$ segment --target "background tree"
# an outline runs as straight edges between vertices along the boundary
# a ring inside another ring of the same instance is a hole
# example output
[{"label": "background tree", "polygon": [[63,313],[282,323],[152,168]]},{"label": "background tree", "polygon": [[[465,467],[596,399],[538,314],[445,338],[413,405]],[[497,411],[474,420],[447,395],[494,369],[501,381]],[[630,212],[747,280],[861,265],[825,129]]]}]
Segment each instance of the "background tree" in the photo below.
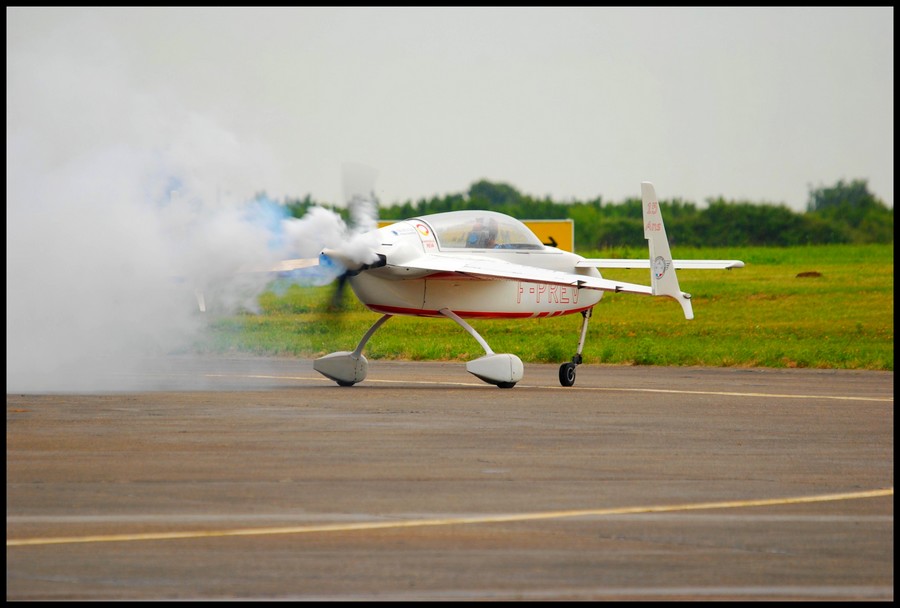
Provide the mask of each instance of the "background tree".
[{"label": "background tree", "polygon": [[840,179],[833,187],[810,188],[807,209],[809,213],[828,223],[834,224],[836,229],[849,227],[850,237],[853,242],[879,242],[884,243],[893,241],[893,211],[868,191],[867,180],[857,179],[848,183]]},{"label": "background tree", "polygon": [[[729,201],[721,197],[707,200],[705,208],[681,199],[663,200],[668,237],[674,246],[780,246],[846,243],[893,243],[893,211],[869,192],[866,180],[855,180],[848,183],[841,180],[833,186],[810,189],[806,213],[798,213],[781,204]],[[536,198],[521,193],[509,184],[478,180],[464,193],[456,193],[379,207],[380,220],[399,220],[426,214],[467,209],[491,209],[525,220],[552,219],[573,219],[576,248],[583,250],[646,247],[642,223],[642,200],[633,196],[620,203],[604,203],[600,197],[587,201],[555,202],[548,197]],[[294,217],[300,217],[315,203],[308,194],[304,199],[286,202]],[[345,216],[346,209],[322,204]]]}]

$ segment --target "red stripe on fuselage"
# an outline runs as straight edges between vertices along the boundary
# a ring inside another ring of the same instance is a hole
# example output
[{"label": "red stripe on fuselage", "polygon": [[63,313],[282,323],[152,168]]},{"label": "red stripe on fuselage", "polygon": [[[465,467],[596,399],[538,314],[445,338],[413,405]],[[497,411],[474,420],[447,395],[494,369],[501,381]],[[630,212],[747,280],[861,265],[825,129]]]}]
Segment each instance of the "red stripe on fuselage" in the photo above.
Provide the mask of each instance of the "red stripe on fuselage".
[{"label": "red stripe on fuselage", "polygon": [[[586,306],[563,311],[529,312],[502,312],[480,311],[463,311],[453,310],[460,318],[509,319],[532,318],[541,318],[579,313],[592,308],[592,306]],[[439,311],[388,306],[374,305],[366,305],[370,310],[385,314],[425,317],[444,317]]]}]

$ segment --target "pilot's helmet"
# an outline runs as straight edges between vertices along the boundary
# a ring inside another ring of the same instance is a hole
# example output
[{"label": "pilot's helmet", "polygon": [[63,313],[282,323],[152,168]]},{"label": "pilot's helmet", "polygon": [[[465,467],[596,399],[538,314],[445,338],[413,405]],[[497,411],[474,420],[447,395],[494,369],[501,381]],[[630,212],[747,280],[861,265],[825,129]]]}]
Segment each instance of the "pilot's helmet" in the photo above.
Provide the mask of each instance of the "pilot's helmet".
[{"label": "pilot's helmet", "polygon": [[498,233],[498,225],[496,219],[490,219],[488,223],[487,233],[488,235],[488,240],[492,241],[496,240]]}]

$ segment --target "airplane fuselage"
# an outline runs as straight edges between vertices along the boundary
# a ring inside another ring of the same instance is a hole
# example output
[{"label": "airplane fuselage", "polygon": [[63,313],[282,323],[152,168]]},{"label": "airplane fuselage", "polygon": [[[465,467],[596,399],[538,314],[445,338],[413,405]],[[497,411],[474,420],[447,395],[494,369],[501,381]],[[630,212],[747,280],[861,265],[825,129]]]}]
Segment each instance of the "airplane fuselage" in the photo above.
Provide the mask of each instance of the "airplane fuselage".
[{"label": "airplane fuselage", "polygon": [[[524,362],[513,353],[497,353],[464,318],[537,318],[582,313],[580,336],[574,356],[559,367],[560,385],[573,386],[577,367],[580,363],[592,310],[605,292],[663,296],[678,301],[687,320],[693,318],[690,294],[680,290],[675,268],[740,268],[744,263],[738,260],[673,260],[654,188],[650,181],[641,183],[644,236],[648,242],[648,258],[635,260],[587,258],[543,244],[523,222],[504,214],[485,210],[456,211],[416,217],[359,236],[366,242],[351,241],[341,249],[322,249],[319,263],[339,269],[363,304],[380,315],[352,351],[337,351],[314,360],[314,369],[342,386],[353,386],[366,378],[368,362],[362,353],[369,339],[393,315],[443,317],[454,321],[480,344],[486,354],[466,362],[466,370],[486,383],[509,389],[523,378]],[[650,272],[650,285],[601,277],[599,268],[647,268]]]},{"label": "airplane fuselage", "polygon": [[[385,314],[439,317],[441,309],[448,309],[463,318],[539,318],[582,312],[596,305],[602,297],[602,291],[581,289],[575,285],[557,284],[507,278],[486,278],[465,274],[465,267],[450,267],[450,259],[458,262],[461,256],[471,260],[471,264],[503,262],[595,277],[601,276],[595,268],[576,268],[576,262],[584,258],[573,253],[544,245],[518,220],[496,214],[501,223],[497,236],[498,242],[490,246],[465,240],[464,229],[483,216],[488,220],[494,220],[494,214],[483,212],[451,212],[402,221],[377,230],[380,245],[374,250],[386,259],[385,265],[351,277],[350,284],[359,299],[371,310]],[[424,270],[403,265],[425,255],[439,261],[447,255],[447,271]]]}]

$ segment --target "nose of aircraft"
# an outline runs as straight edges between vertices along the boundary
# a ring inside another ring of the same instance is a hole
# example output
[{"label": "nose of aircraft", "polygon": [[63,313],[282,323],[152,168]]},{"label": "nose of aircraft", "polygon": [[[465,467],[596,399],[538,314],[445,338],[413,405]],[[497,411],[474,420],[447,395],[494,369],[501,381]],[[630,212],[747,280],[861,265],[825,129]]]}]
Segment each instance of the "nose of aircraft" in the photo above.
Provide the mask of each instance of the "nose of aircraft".
[{"label": "nose of aircraft", "polygon": [[374,260],[367,262],[361,261],[359,255],[354,255],[353,252],[335,248],[326,248],[321,251],[319,256],[320,264],[328,266],[339,266],[345,269],[349,273],[353,273],[372,268],[377,268],[386,265],[386,257],[382,254],[371,252],[370,257],[374,256]]}]

